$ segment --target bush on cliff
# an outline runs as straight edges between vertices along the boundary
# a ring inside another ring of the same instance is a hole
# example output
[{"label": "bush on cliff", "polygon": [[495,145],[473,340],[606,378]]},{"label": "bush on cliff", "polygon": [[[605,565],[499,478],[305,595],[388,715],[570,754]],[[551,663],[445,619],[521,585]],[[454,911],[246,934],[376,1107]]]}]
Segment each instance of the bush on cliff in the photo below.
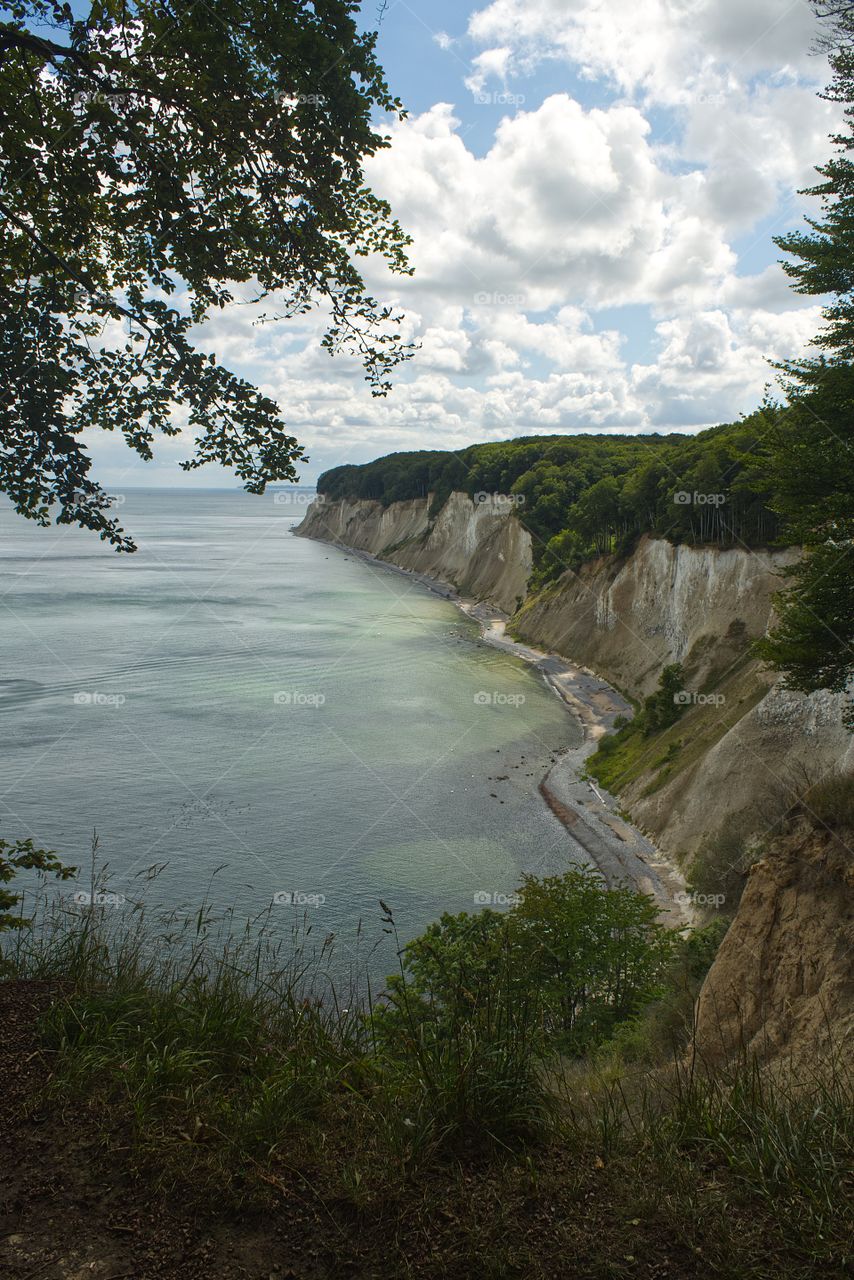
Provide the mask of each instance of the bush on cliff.
[{"label": "bush on cliff", "polygon": [[673,933],[658,922],[658,910],[652,899],[625,887],[607,888],[600,872],[579,864],[560,876],[542,878],[525,876],[515,902],[506,913],[446,914],[401,951],[401,972],[389,980],[388,1005],[374,1018],[391,1050],[400,1036],[417,1036],[420,1044],[446,1041],[486,1016],[491,1028],[496,1008],[506,1001],[506,1027],[514,1027],[523,1016],[531,1038],[542,1050],[582,1053],[606,1039],[617,1025],[634,1016],[643,1005],[660,995],[675,943]]}]

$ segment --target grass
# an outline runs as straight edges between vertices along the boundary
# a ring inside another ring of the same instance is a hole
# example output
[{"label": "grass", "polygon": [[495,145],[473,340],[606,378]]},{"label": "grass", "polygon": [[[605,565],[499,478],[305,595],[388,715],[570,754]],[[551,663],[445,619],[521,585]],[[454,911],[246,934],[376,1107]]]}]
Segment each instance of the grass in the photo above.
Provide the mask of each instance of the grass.
[{"label": "grass", "polygon": [[638,723],[631,722],[601,740],[598,751],[586,761],[587,770],[609,791],[618,792],[642,778],[647,780],[644,795],[652,795],[679,774],[686,772],[711,750],[731,728],[765,696],[768,688],[756,678],[757,665],[744,662],[735,665],[727,679],[715,687],[706,686],[703,691],[720,693],[725,700],[721,707],[710,704],[694,706],[672,725],[647,737]]},{"label": "grass", "polygon": [[377,1046],[370,994],[353,979],[343,995],[333,976],[331,939],[312,947],[300,927],[284,942],[273,942],[261,922],[235,938],[204,910],[178,928],[170,916],[153,929],[144,912],[135,913],[130,928],[106,907],[74,911],[56,906],[31,934],[20,934],[6,953],[7,973],[60,982],[63,991],[41,1028],[45,1046],[55,1057],[56,1069],[49,1088],[52,1096],[85,1098],[106,1112],[126,1115],[138,1148],[197,1178],[211,1177],[240,1197],[246,1164],[259,1161],[273,1169],[285,1147],[292,1155],[336,1142],[346,1149],[357,1134],[360,1150],[395,1157],[398,1169],[446,1151],[517,1143],[543,1128],[548,1107],[537,1069],[531,1017],[508,1001],[509,986],[495,990],[450,1037],[432,1038],[413,1031]]},{"label": "grass", "polygon": [[[845,1191],[854,1163],[852,1076],[836,1061],[806,1080],[793,1072],[766,1073],[747,1059],[712,1074],[684,1051],[693,998],[720,936],[695,935],[681,955],[671,985],[671,1003],[652,1007],[590,1059],[570,1060],[545,1052],[533,1030],[537,1010],[510,1004],[503,983],[451,1036],[424,1038],[414,1018],[395,1043],[374,1034],[373,1000],[331,981],[331,942],[311,945],[303,934],[279,946],[258,927],[234,937],[204,910],[180,927],[171,919],[158,928],[139,911],[129,923],[105,908],[43,913],[38,928],[6,941],[6,973],[56,980],[60,992],[41,1024],[42,1042],[54,1065],[38,1106],[75,1105],[110,1142],[130,1147],[139,1175],[183,1196],[235,1207],[276,1202],[279,1188],[296,1177],[333,1217],[346,1206],[399,1237],[413,1215],[436,1232],[451,1214],[466,1239],[452,1248],[485,1249],[482,1275],[546,1275],[551,1245],[591,1250],[601,1275],[631,1275],[635,1250],[669,1247],[698,1262],[695,1274],[751,1276],[841,1274],[850,1260],[851,1202]],[[457,1208],[487,1183],[488,1199],[466,1218]],[[554,1219],[553,1204],[573,1206],[565,1225]],[[495,1236],[497,1222],[515,1238]]]}]

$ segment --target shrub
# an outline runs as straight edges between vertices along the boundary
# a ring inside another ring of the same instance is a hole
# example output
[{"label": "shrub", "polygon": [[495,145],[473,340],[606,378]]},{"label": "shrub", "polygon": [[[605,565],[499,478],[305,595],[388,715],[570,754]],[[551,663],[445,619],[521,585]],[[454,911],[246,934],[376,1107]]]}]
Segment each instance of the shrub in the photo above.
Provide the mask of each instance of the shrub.
[{"label": "shrub", "polygon": [[462,1026],[475,1025],[483,1010],[502,998],[525,1013],[527,1043],[546,1052],[559,1050],[577,1054],[607,1038],[618,1024],[633,1017],[644,1003],[657,996],[675,945],[674,934],[658,923],[658,909],[651,898],[626,888],[607,888],[600,873],[580,864],[561,876],[543,878],[524,876],[517,903],[504,915],[487,910],[477,915],[447,915],[402,950],[400,974],[389,980],[389,1005],[380,1016],[384,1036],[402,1031],[419,1038],[419,1043],[443,1042]]},{"label": "shrub", "polygon": [[733,814],[726,819],[717,832],[702,845],[695,855],[690,868],[689,877],[692,890],[697,894],[708,896],[723,896],[725,913],[730,916],[736,911],[742,894],[748,871],[759,855],[759,848],[750,846],[743,833],[744,815]]},{"label": "shrub", "polygon": [[804,795],[803,804],[809,814],[825,826],[835,830],[839,829],[854,830],[854,774],[834,774],[813,785]]},{"label": "shrub", "polygon": [[[76,874],[76,868],[64,866],[53,851],[36,848],[31,839],[19,840],[13,844],[0,838],[0,886],[10,883],[20,870],[35,870],[46,876],[52,875],[62,880],[68,880]],[[23,928],[32,923],[30,919],[14,912],[22,900],[24,895],[0,887],[0,931]]]}]

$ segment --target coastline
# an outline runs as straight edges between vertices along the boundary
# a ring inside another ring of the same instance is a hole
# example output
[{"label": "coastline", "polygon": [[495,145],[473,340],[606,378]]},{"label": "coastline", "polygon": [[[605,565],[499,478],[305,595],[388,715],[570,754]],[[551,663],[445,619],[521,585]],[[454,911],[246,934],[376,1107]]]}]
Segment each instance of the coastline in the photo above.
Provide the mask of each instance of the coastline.
[{"label": "coastline", "polygon": [[619,800],[583,776],[585,763],[619,715],[631,717],[634,709],[624,697],[594,672],[558,654],[545,652],[506,636],[507,614],[485,602],[465,599],[450,583],[396,565],[367,552],[335,540],[311,538],[420,585],[452,603],[479,626],[483,642],[533,667],[580,723],[584,736],[580,745],[563,750],[537,787],[545,803],[610,884],[627,883],[655,900],[667,925],[681,929],[692,922],[693,915],[687,902],[676,897],[686,889],[683,875],[653,843],[619,813]]}]

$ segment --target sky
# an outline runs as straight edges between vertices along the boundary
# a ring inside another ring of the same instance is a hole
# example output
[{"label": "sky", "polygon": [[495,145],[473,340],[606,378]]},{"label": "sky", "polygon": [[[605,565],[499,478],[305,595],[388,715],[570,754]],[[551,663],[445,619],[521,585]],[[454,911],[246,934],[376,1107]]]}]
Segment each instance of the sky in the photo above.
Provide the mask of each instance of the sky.
[{"label": "sky", "polygon": [[[839,109],[816,95],[827,79],[826,60],[812,51],[817,27],[805,0],[388,0],[379,27],[378,55],[392,89],[409,111],[405,122],[382,118],[392,144],[367,163],[367,183],[388,200],[412,242],[413,278],[396,278],[372,261],[365,270],[371,291],[404,312],[403,334],[421,345],[386,399],[372,398],[358,360],[321,351],[322,315],[257,327],[250,307],[234,305],[198,330],[197,343],[277,400],[289,428],[310,453],[299,480],[311,484],[325,468],[403,449],[449,449],[528,434],[695,430],[751,412],[775,377],[768,361],[802,354],[821,322],[816,300],[792,292],[771,237],[802,225],[803,212],[817,213],[816,201],[796,194],[815,180],[814,166],[828,159]],[[119,437],[93,442],[98,477],[107,484],[187,485],[176,463],[189,452],[186,439],[162,440],[155,464],[134,463]],[[197,485],[232,485],[233,477],[209,467],[194,476]],[[362,7],[365,27],[376,27],[379,6],[371,0]]]}]

